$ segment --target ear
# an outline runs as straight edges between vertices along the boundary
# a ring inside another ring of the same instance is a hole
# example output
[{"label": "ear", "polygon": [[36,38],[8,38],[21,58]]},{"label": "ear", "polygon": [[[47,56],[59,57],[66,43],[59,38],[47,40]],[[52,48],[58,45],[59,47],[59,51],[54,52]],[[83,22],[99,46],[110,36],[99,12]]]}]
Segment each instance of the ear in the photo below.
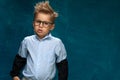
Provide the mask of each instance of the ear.
[{"label": "ear", "polygon": [[34,29],[35,26],[34,21],[32,23]]},{"label": "ear", "polygon": [[53,30],[55,26],[55,24],[52,24],[50,28],[50,30]]}]

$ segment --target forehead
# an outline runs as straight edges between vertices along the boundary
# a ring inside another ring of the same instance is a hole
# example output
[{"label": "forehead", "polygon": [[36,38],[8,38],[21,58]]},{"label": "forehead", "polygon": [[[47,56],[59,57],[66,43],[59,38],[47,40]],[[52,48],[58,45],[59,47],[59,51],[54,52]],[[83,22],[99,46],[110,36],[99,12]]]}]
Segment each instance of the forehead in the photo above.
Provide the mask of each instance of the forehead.
[{"label": "forehead", "polygon": [[38,20],[47,21],[51,21],[51,19],[52,19],[50,14],[39,12],[40,13],[36,13],[34,17],[35,21],[37,19]]}]

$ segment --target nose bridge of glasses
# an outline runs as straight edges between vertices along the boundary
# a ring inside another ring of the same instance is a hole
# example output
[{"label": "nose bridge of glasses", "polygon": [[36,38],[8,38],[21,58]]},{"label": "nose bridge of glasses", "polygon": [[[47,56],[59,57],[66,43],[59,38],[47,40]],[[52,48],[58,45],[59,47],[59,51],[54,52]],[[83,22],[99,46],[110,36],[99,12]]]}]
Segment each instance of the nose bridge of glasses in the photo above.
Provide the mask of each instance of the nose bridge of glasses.
[{"label": "nose bridge of glasses", "polygon": [[39,26],[44,26],[44,21],[39,21]]}]

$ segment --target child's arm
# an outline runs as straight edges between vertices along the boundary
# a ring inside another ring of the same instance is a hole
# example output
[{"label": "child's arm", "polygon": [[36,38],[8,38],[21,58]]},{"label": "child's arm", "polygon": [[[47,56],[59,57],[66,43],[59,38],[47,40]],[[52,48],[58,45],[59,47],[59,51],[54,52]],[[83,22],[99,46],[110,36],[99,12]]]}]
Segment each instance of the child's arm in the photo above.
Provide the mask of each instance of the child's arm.
[{"label": "child's arm", "polygon": [[68,78],[68,63],[67,59],[63,60],[61,62],[57,63],[56,63],[58,71],[58,80],[67,80]]},{"label": "child's arm", "polygon": [[[26,62],[26,58],[23,58],[17,54],[14,60],[12,70],[10,72],[11,77],[14,78],[15,76],[19,76],[20,70],[25,66]],[[19,80],[19,79],[18,78],[18,80]]]}]

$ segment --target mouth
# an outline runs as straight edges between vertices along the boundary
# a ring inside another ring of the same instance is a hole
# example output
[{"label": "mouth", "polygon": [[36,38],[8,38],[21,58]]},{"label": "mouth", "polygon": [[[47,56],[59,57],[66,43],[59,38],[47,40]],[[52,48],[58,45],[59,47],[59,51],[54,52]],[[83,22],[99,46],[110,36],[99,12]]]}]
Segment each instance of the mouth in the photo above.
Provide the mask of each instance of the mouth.
[{"label": "mouth", "polygon": [[42,33],[43,31],[40,29],[37,30],[38,33]]}]

